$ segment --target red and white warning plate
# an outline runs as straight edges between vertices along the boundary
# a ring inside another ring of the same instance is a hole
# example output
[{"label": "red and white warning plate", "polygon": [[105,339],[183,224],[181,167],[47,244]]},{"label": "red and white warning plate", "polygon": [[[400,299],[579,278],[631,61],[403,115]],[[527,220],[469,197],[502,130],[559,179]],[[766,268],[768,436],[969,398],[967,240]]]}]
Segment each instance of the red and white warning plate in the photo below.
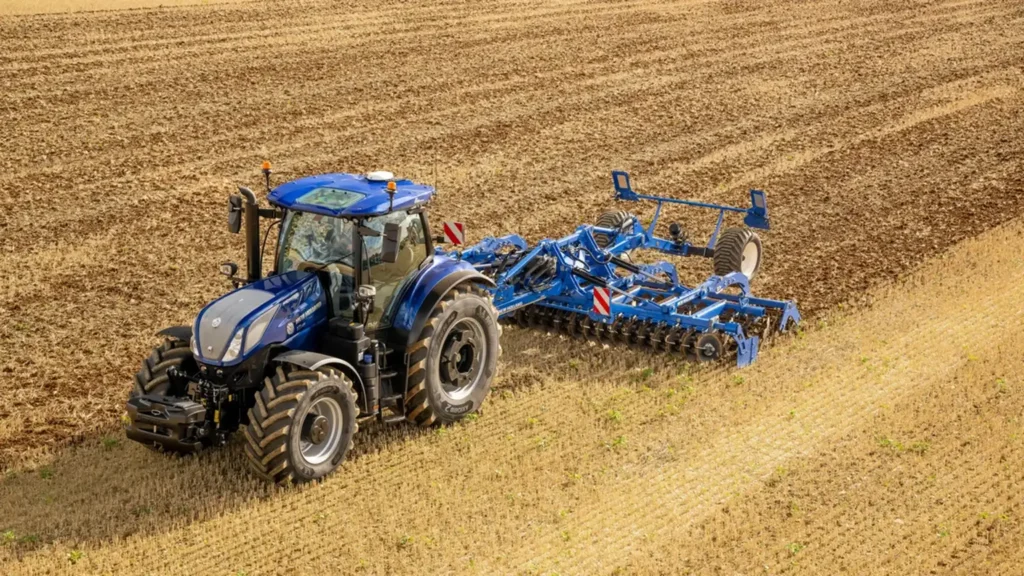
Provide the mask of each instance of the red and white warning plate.
[{"label": "red and white warning plate", "polygon": [[446,241],[456,246],[462,246],[465,242],[465,235],[464,224],[460,222],[446,221],[443,224],[443,231]]},{"label": "red and white warning plate", "polygon": [[610,316],[610,289],[606,287],[595,287],[593,291],[593,305],[592,312],[606,316]]}]

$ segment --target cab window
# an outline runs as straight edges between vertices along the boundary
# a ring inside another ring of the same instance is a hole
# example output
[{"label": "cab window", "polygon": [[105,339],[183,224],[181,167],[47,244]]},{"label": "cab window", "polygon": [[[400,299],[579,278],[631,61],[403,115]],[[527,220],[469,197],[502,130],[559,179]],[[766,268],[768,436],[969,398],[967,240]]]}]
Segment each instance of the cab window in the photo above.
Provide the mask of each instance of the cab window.
[{"label": "cab window", "polygon": [[[400,293],[406,282],[427,256],[427,247],[426,236],[421,215],[404,211],[397,211],[386,215],[367,219],[364,225],[382,234],[376,237],[364,236],[364,241],[362,275],[359,283],[375,286],[376,292],[374,309],[366,323],[369,330],[389,326],[390,319],[387,313],[395,296]],[[392,263],[382,262],[383,234],[385,223],[398,223],[400,230],[399,245],[396,262]]]}]

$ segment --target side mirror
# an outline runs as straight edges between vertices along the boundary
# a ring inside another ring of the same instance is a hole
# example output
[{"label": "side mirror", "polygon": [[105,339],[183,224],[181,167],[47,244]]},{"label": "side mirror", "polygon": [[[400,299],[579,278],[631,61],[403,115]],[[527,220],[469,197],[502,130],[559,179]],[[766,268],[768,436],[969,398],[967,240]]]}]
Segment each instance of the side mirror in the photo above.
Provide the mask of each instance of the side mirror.
[{"label": "side mirror", "polygon": [[238,265],[233,262],[224,262],[219,267],[219,271],[221,274],[230,278],[234,277],[238,270]]},{"label": "side mirror", "polygon": [[401,231],[400,225],[396,223],[386,223],[384,227],[382,253],[381,257],[383,262],[388,263],[395,263],[397,261]]},{"label": "side mirror", "polygon": [[229,198],[228,225],[228,229],[230,233],[236,234],[240,232],[242,216],[242,198],[237,195],[231,195]]}]

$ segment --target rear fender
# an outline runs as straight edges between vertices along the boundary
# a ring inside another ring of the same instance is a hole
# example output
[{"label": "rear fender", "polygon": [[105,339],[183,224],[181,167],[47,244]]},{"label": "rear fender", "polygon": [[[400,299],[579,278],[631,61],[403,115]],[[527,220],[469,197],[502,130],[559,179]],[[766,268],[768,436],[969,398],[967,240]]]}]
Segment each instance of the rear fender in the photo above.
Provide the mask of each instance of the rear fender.
[{"label": "rear fender", "polygon": [[470,282],[492,288],[496,287],[494,281],[480,273],[469,263],[443,256],[434,256],[431,260],[419,273],[402,296],[392,324],[394,332],[393,343],[405,347],[411,344],[418,336],[434,308],[441,299],[459,284]]}]

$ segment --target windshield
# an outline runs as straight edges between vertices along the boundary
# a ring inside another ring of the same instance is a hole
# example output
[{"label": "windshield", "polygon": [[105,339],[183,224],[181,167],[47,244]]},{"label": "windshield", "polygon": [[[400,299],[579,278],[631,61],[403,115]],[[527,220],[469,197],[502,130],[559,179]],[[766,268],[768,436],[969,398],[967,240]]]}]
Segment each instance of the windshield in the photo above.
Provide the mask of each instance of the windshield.
[{"label": "windshield", "polygon": [[352,275],[354,251],[353,244],[353,224],[351,220],[304,212],[289,212],[283,225],[284,231],[281,238],[278,271],[282,273],[297,270],[314,269],[333,264],[346,269],[348,274]]},{"label": "windshield", "polygon": [[[333,315],[351,318],[353,314],[356,269],[354,240],[362,242],[362,256],[360,284],[371,285],[376,289],[374,309],[365,320],[368,331],[391,324],[387,312],[393,312],[395,297],[427,255],[425,228],[420,214],[401,211],[362,220],[363,225],[379,234],[362,236],[356,234],[356,221],[352,219],[338,218],[305,212],[289,211],[284,221],[279,247],[278,273],[307,270],[330,274],[329,301]],[[396,223],[400,230],[398,251],[394,262],[384,262],[382,256],[384,226],[388,223]]]},{"label": "windshield", "polygon": [[332,315],[351,317],[355,286],[355,276],[353,268],[354,252],[354,223],[351,219],[337,218],[313,213],[289,211],[284,221],[279,250],[278,273],[300,270],[317,271],[330,276],[330,281],[327,287]]}]

